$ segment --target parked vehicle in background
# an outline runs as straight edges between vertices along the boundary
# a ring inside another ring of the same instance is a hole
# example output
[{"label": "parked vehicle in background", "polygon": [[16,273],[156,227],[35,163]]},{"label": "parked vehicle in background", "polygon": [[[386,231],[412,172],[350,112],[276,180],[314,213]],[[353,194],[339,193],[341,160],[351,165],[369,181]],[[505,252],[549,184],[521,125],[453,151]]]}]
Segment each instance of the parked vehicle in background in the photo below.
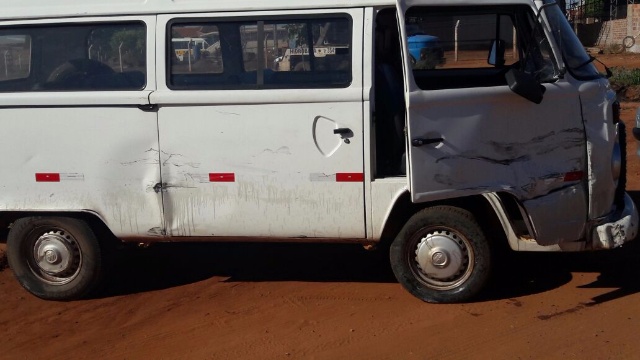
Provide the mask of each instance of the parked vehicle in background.
[{"label": "parked vehicle in background", "polygon": [[[290,48],[286,49],[284,55],[275,59],[274,66],[274,71],[310,71],[309,47],[302,47],[300,48]],[[314,48],[314,61],[321,63],[318,67],[330,68],[333,67],[347,67],[349,63],[348,59],[345,57],[349,55],[349,45],[343,45],[331,46],[323,45]]]},{"label": "parked vehicle in background", "polygon": [[[583,49],[560,9],[553,1],[509,0],[358,0],[348,1],[239,0],[234,2],[152,0],[133,2],[23,0],[4,6],[0,19],[0,123],[4,139],[0,144],[0,225],[8,228],[8,261],[19,283],[33,294],[44,299],[69,300],[87,296],[100,282],[114,244],[177,241],[245,241],[340,242],[387,247],[395,277],[412,295],[429,302],[456,302],[469,300],[484,287],[494,263],[493,250],[506,243],[515,251],[577,251],[615,248],[636,237],[639,213],[625,191],[624,132],[615,95]],[[434,56],[440,66],[413,67],[411,56]],[[423,33],[408,33],[411,26]]]},{"label": "parked vehicle in background", "polygon": [[202,53],[205,50],[210,46],[205,39],[199,38],[172,38],[172,44],[174,48],[174,52],[177,59],[181,62],[189,60],[185,57],[188,53],[192,60],[196,61],[199,60]]}]

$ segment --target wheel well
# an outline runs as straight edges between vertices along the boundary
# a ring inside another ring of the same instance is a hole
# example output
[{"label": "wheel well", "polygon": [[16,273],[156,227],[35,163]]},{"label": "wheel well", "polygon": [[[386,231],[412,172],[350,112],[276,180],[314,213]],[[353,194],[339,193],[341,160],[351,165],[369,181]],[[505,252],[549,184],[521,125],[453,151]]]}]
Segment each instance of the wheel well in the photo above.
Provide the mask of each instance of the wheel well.
[{"label": "wheel well", "polygon": [[38,216],[43,217],[66,217],[84,220],[94,232],[96,236],[100,241],[119,242],[117,238],[106,225],[97,215],[89,212],[40,212],[42,211],[32,212],[0,212],[0,242],[6,242],[6,239],[11,226],[15,221],[21,218]]},{"label": "wheel well", "polygon": [[382,247],[388,247],[410,217],[420,210],[429,207],[441,205],[446,205],[458,207],[469,211],[475,216],[479,224],[485,233],[486,237],[491,240],[494,244],[502,246],[508,246],[507,238],[499,219],[491,205],[483,196],[479,195],[437,201],[417,204],[411,202],[410,195],[407,191],[398,198],[392,209],[383,229],[380,242]]}]

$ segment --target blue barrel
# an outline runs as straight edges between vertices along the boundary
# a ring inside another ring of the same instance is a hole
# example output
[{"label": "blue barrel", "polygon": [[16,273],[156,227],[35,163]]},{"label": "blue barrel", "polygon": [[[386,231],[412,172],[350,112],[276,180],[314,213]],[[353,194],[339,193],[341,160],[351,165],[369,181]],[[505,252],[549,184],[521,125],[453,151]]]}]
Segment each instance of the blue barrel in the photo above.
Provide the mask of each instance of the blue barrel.
[{"label": "blue barrel", "polygon": [[427,48],[440,47],[439,42],[439,38],[435,36],[429,35],[413,35],[408,38],[409,53],[417,60],[421,59],[420,58],[420,52],[422,48]]}]

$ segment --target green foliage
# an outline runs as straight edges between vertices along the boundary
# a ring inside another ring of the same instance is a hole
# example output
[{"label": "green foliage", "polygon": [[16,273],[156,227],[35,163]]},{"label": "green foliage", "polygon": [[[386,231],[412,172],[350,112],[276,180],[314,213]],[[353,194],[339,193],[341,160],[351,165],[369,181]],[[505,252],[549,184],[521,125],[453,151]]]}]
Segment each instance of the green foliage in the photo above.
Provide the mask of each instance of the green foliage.
[{"label": "green foliage", "polygon": [[605,2],[604,0],[586,0],[584,6],[584,13],[586,17],[599,17],[606,13]]},{"label": "green foliage", "polygon": [[123,48],[129,51],[140,53],[144,51],[145,41],[145,29],[125,29],[118,31],[114,32],[110,40],[110,45],[115,54],[122,43]]},{"label": "green foliage", "polygon": [[613,76],[608,80],[613,84],[620,86],[631,86],[640,85],[640,69],[636,68],[631,69],[627,68],[619,67],[612,67]]},{"label": "green foliage", "polygon": [[136,66],[142,66],[145,62],[146,31],[144,27],[135,25],[136,26],[108,27],[102,27],[93,31],[90,36],[89,43],[92,49],[92,56],[97,60],[114,64],[119,63],[121,54],[123,63]]}]

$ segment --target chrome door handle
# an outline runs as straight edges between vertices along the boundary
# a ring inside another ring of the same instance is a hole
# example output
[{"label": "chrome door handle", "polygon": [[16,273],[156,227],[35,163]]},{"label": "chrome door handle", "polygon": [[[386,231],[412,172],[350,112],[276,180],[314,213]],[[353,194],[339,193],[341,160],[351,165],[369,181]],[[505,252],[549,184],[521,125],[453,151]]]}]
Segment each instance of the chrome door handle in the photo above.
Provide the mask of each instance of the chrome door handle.
[{"label": "chrome door handle", "polygon": [[420,138],[416,138],[412,140],[412,146],[417,147],[433,144],[440,143],[445,139],[441,138],[436,138],[426,139]]}]

